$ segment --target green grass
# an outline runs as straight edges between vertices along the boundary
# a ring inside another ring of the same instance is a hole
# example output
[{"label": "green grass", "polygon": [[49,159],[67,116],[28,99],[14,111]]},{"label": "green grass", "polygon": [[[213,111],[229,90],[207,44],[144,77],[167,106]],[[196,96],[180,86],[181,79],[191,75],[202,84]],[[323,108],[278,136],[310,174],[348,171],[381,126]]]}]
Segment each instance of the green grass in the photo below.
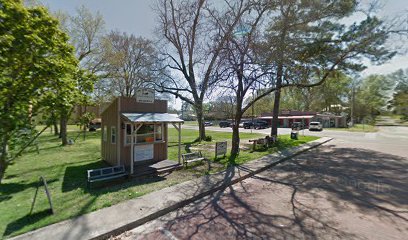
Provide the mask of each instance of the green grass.
[{"label": "green grass", "polygon": [[185,120],[184,125],[194,126],[198,126],[198,125],[197,121],[186,121]]},{"label": "green grass", "polygon": [[354,126],[350,128],[328,128],[328,130],[348,131],[353,132],[377,132],[378,130],[374,125],[362,124],[354,124]]},{"label": "green grass", "polygon": [[[0,237],[10,237],[54,223],[119,203],[125,200],[134,198],[193,178],[207,173],[190,169],[177,171],[163,178],[159,177],[142,180],[121,181],[115,182],[104,188],[92,188],[89,192],[86,187],[86,170],[107,166],[100,158],[100,131],[87,133],[87,140],[83,141],[76,126],[69,126],[69,138],[78,138],[74,145],[64,147],[60,146],[60,140],[54,136],[47,130],[38,140],[40,151],[39,155],[35,150],[31,150],[26,153],[7,169],[5,177],[0,187]],[[240,164],[255,159],[284,148],[298,145],[316,139],[316,137],[300,137],[298,141],[290,140],[288,136],[281,136],[279,143],[275,148],[253,151],[242,151],[237,158],[232,159],[228,156],[218,161],[222,167],[215,170],[222,170],[229,164]],[[207,134],[212,136],[213,142],[193,143],[198,134],[196,130],[182,129],[182,153],[202,148],[205,156],[212,159],[215,141],[229,140],[228,146],[231,147],[231,133],[207,131]],[[33,213],[29,213],[40,175],[47,179],[53,202],[55,214],[51,216],[47,211],[49,206],[42,186],[39,190]],[[177,133],[175,129],[169,128],[169,159],[177,161],[178,146],[177,141]],[[265,136],[261,134],[241,133],[241,142],[250,148],[248,140]]]}]

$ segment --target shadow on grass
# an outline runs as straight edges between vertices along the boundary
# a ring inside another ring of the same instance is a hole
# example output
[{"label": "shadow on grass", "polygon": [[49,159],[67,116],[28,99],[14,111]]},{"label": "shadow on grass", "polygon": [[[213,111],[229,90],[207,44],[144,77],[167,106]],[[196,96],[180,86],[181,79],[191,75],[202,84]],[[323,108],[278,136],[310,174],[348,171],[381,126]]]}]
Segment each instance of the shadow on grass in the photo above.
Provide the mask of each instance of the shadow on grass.
[{"label": "shadow on grass", "polygon": [[112,192],[116,192],[122,190],[132,187],[147,184],[158,182],[162,181],[167,179],[165,177],[152,175],[153,176],[141,178],[133,178],[135,179],[127,178],[117,179],[109,181],[101,182],[95,183],[97,184],[92,184],[91,188],[86,190],[95,197],[97,197],[106,193]]},{"label": "shadow on grass", "polygon": [[153,175],[148,177],[140,178],[121,178],[110,180],[93,183],[88,190],[87,183],[87,170],[101,168],[105,167],[109,167],[109,165],[103,161],[95,162],[83,165],[75,166],[70,166],[66,168],[63,180],[62,187],[62,192],[68,192],[80,188],[92,194],[103,194],[108,192],[112,192],[134,186],[165,180],[165,178],[159,176]]},{"label": "shadow on grass", "polygon": [[13,233],[23,228],[24,226],[33,224],[34,223],[41,220],[42,219],[51,215],[51,211],[48,209],[37,212],[33,214],[28,214],[14,221],[7,225],[7,227],[3,235],[4,236],[8,236]]},{"label": "shadow on grass", "polygon": [[70,166],[66,167],[62,185],[62,192],[67,192],[80,188],[87,189],[87,170],[108,167],[109,165],[103,161],[98,161],[96,162],[89,163],[87,164],[74,166]]},{"label": "shadow on grass", "polygon": [[[3,232],[3,237],[8,237],[13,235],[20,230],[26,226],[35,224],[37,222],[49,217],[55,216],[58,212],[53,215],[49,208],[32,214],[28,214],[8,224],[4,233]],[[61,239],[80,239],[80,236],[73,236],[71,235],[81,233],[89,229],[89,224],[86,219],[80,218],[75,218],[72,220],[74,225],[80,226],[81,230],[74,232],[67,232],[66,236],[61,236]],[[97,199],[97,196],[93,196],[80,210],[79,215],[89,212],[88,210]]]},{"label": "shadow on grass", "polygon": [[[23,184],[25,183],[2,183],[0,186],[0,194],[1,192],[0,202],[6,200],[10,199],[13,197],[9,195],[11,195],[25,190],[29,188],[35,188],[37,187],[39,183],[39,179],[36,180],[38,181],[34,181],[29,183]],[[49,184],[58,181],[58,179],[49,179],[51,180],[47,180],[48,185]]]}]

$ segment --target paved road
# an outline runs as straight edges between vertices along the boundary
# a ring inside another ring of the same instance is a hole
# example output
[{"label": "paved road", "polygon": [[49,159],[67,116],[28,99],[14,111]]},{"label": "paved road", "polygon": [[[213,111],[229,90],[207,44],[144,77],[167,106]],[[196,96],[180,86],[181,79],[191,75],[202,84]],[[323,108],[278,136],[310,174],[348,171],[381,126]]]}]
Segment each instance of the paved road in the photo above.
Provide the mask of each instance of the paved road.
[{"label": "paved road", "polygon": [[[407,152],[403,152],[408,145],[408,127],[398,126],[380,126],[378,132],[372,132],[368,133],[360,132],[353,132],[325,129],[320,132],[305,130],[300,131],[300,134],[325,137],[331,137],[343,142],[352,144],[362,148],[381,151],[386,153],[398,155],[404,157],[408,156]],[[265,135],[270,134],[270,128],[266,129],[258,130],[244,129],[240,129],[240,132],[255,132],[265,134]],[[232,132],[232,128],[221,128],[214,126],[212,127],[206,127],[207,130],[215,131]],[[290,128],[278,128],[278,134],[290,134],[291,130]],[[198,129],[198,127],[185,125],[183,128],[190,129]]]},{"label": "paved road", "polygon": [[250,179],[241,182],[146,224],[116,237],[118,239],[406,239],[408,232],[408,151],[407,128],[389,127],[381,128],[379,132],[370,134],[327,131],[320,133],[309,133],[331,136],[337,135],[336,139],[316,149],[312,150],[273,168],[269,169]]}]

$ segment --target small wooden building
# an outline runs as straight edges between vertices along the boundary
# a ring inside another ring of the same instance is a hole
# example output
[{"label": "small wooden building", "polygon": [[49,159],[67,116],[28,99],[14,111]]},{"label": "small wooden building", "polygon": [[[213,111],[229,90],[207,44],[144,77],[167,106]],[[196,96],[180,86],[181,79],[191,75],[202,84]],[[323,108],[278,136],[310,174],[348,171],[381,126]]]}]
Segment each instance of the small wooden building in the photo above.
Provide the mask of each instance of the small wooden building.
[{"label": "small wooden building", "polygon": [[167,113],[167,101],[163,100],[156,100],[151,103],[145,102],[138,102],[136,98],[124,97],[118,97],[102,112],[102,159],[112,165],[124,165],[128,171],[132,174],[137,172],[138,167],[150,165],[167,159],[168,137],[168,124],[172,123],[179,133],[179,164],[180,162],[180,144],[181,138],[180,131],[183,120],[179,119],[176,115]]}]

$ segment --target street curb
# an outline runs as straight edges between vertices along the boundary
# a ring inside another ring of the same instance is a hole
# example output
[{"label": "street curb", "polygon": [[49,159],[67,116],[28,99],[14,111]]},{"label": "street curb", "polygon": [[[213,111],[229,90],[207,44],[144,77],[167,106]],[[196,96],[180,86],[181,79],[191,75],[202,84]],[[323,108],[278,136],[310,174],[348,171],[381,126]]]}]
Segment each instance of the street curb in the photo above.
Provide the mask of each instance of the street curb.
[{"label": "street curb", "polygon": [[[324,137],[317,140],[295,147],[290,149],[302,148],[302,146],[306,146],[306,149],[301,149],[290,155],[282,158],[268,165],[263,167],[256,170],[249,170],[248,174],[242,176],[229,182],[213,188],[207,191],[202,192],[199,194],[195,195],[190,198],[176,203],[166,208],[160,210],[152,214],[145,217],[132,222],[90,239],[94,240],[98,240],[107,239],[125,232],[142,225],[148,222],[158,218],[166,214],[176,210],[204,197],[218,191],[223,190],[230,186],[255,175],[269,168],[277,165],[300,154],[317,147],[328,142],[332,140],[333,138]],[[244,164],[240,166],[233,166],[229,168],[238,168],[243,167],[247,164]],[[268,155],[262,158],[273,156],[274,154]],[[221,174],[226,171],[225,169]]]}]

